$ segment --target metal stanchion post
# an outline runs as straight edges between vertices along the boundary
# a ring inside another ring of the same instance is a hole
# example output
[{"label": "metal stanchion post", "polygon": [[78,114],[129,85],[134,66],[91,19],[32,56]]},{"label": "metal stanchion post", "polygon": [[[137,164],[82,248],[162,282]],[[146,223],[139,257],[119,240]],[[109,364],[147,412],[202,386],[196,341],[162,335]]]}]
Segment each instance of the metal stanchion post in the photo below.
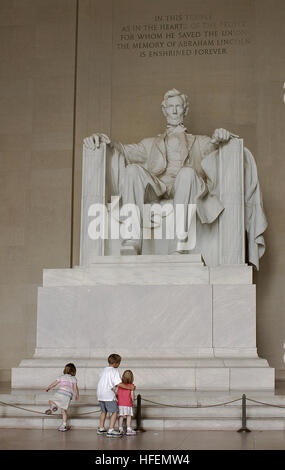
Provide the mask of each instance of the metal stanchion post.
[{"label": "metal stanchion post", "polygon": [[247,425],[246,405],[246,396],[244,393],[242,396],[242,427],[237,431],[240,432],[252,432],[247,428],[246,423]]},{"label": "metal stanchion post", "polygon": [[142,395],[138,394],[137,399],[137,403],[136,420],[137,423],[136,428],[136,432],[145,432],[145,431],[142,427],[141,423],[142,417],[142,415],[141,410],[142,412],[141,405],[141,396]]}]

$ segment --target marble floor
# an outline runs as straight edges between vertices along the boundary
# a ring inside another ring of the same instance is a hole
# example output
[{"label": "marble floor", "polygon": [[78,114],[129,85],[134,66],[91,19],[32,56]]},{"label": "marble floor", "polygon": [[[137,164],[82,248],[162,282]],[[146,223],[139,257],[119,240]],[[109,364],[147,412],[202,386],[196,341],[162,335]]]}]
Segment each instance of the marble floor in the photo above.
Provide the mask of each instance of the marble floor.
[{"label": "marble floor", "polygon": [[61,433],[56,430],[48,430],[42,431],[36,430],[0,429],[0,450],[109,450],[113,451],[144,450],[285,450],[285,432],[279,431],[254,431],[250,433],[239,433],[231,431],[150,431],[139,434],[134,437],[126,437],[115,439],[110,439],[104,436],[97,436],[96,430],[71,430],[65,433]]}]

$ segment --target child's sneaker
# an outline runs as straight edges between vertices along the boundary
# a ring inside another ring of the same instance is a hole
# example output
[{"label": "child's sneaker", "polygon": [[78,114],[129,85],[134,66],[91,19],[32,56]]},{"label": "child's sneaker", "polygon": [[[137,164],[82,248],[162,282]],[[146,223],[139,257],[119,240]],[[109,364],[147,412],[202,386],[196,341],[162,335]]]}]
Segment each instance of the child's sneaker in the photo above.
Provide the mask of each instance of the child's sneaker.
[{"label": "child's sneaker", "polygon": [[69,430],[71,428],[68,426],[63,424],[57,429],[60,431],[64,432]]},{"label": "child's sneaker", "polygon": [[136,431],[131,428],[128,428],[126,434],[128,436],[136,435]]},{"label": "child's sneaker", "polygon": [[46,411],[45,409],[45,414],[47,415],[51,415],[52,414],[52,410],[51,409],[47,409]]},{"label": "child's sneaker", "polygon": [[101,430],[99,427],[97,430],[97,434],[100,435],[106,434],[107,432],[107,430],[105,429]]},{"label": "child's sneaker", "polygon": [[114,438],[121,437],[123,436],[120,433],[120,432],[113,430],[112,431],[108,431],[106,435],[108,437]]},{"label": "child's sneaker", "polygon": [[52,408],[52,412],[56,412],[58,409],[58,407],[57,406],[53,406]]}]

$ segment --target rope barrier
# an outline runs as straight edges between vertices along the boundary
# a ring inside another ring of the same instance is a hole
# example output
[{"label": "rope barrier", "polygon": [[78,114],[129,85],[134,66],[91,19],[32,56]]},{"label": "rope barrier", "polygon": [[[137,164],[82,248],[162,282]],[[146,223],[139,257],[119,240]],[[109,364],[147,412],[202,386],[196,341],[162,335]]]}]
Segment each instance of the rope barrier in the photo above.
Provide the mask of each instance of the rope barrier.
[{"label": "rope barrier", "polygon": [[272,404],[267,403],[252,399],[251,399],[247,397],[246,398],[247,400],[252,402],[267,406],[276,407],[276,408],[285,409],[285,406]]},{"label": "rope barrier", "polygon": [[0,401],[0,405],[8,406],[23,410],[28,412],[35,413],[47,416],[44,412],[40,412],[35,410],[31,410],[21,407],[20,407],[16,405],[11,403],[7,403]]},{"label": "rope barrier", "polygon": [[88,415],[90,414],[97,413],[101,412],[101,409],[97,409],[99,410],[95,410],[83,413],[77,414],[75,415],[78,416]]},{"label": "rope barrier", "polygon": [[[0,401],[0,405],[8,406],[19,409],[25,411],[38,414],[44,415],[46,417],[51,416],[53,415],[48,415],[44,412],[42,412],[35,410],[27,409],[23,407],[21,407],[11,403],[7,403]],[[81,416],[91,414],[93,413],[97,413],[101,411],[101,409],[96,409],[98,410],[95,410],[78,414],[75,415],[77,416]]]},{"label": "rope barrier", "polygon": [[[215,407],[227,405],[241,400],[241,398],[240,398],[230,401],[222,403],[207,405],[199,405],[201,404],[193,405],[187,405],[183,406],[167,404],[163,403],[155,402],[147,399],[141,398],[143,401],[160,406],[166,407],[186,409],[205,408]],[[24,411],[35,414],[39,414],[44,416],[46,417],[51,416],[55,416],[53,415],[48,415],[44,412],[42,412],[35,410],[28,409],[11,403],[7,403],[2,401],[0,401],[0,405],[12,407]],[[76,414],[75,416],[83,416],[95,413],[98,413],[102,410],[100,409],[90,411]]]},{"label": "rope barrier", "polygon": [[146,399],[142,398],[143,401],[151,403],[157,405],[166,407],[179,408],[184,409],[206,408],[222,406],[236,402],[241,400],[243,398],[238,398],[227,402],[215,404],[203,405],[197,404],[199,405],[186,405],[182,406],[176,405],[163,404],[163,403],[156,402]]},{"label": "rope barrier", "polygon": [[[233,400],[221,403],[212,404],[204,405],[199,404],[195,405],[185,405],[169,404],[157,402],[141,397],[141,400],[147,403],[150,403],[154,405],[172,408],[188,409],[209,408],[223,406],[231,404],[242,400],[242,398],[238,398]],[[7,406],[22,410],[28,412],[42,415],[46,417],[51,415],[47,415],[43,412],[29,409],[16,405],[12,403],[7,403],[0,400],[0,405]],[[255,403],[265,406],[275,407],[276,408],[285,409],[285,406],[273,404],[271,403],[267,403],[246,397],[246,400]],[[90,411],[76,414],[75,416],[82,416],[101,412],[101,409],[97,409]]]}]

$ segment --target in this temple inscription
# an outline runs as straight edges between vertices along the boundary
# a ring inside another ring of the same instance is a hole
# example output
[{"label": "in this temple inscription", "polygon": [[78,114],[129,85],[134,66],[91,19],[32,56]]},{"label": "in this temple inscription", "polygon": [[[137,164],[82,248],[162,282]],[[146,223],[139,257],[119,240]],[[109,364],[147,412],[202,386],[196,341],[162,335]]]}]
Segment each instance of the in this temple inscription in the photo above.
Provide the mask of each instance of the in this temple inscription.
[{"label": "in this temple inscription", "polygon": [[248,25],[246,21],[223,21],[215,19],[214,15],[168,15],[155,16],[150,23],[134,24],[126,24],[121,26],[115,38],[115,42],[117,50],[122,50],[135,52],[139,57],[146,58],[174,56],[210,56],[228,54],[232,52],[239,46],[247,46],[251,43]]}]

